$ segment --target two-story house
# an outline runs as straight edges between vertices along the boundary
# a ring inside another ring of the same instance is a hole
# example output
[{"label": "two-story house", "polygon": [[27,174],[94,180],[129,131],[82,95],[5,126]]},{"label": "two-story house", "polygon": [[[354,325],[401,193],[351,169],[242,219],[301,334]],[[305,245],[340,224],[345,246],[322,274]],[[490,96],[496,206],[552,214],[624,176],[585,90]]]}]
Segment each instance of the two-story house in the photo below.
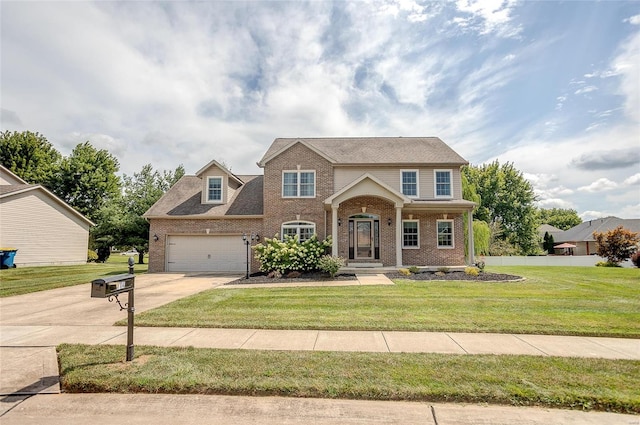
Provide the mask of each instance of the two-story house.
[{"label": "two-story house", "polygon": [[[472,211],[475,203],[463,200],[460,167],[468,163],[437,137],[379,137],[375,138],[277,138],[258,163],[265,175],[235,175],[217,161],[212,161],[192,176],[184,176],[144,215],[150,222],[150,272],[189,271],[238,272],[246,269],[247,248],[242,238],[242,234],[266,237],[297,235],[303,240],[315,234],[321,239],[332,235],[332,254],[346,258],[350,267],[384,267],[416,266],[427,267],[460,266],[473,262],[473,258],[465,259],[463,213]],[[259,267],[255,260],[250,260],[253,272]]]}]

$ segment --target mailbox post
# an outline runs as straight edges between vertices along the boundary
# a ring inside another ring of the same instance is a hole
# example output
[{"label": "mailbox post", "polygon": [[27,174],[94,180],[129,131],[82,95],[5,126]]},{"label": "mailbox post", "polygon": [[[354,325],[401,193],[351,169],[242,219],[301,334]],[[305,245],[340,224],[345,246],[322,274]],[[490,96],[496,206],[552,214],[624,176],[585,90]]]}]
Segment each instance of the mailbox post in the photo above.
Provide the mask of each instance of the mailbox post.
[{"label": "mailbox post", "polygon": [[125,305],[127,310],[127,338],[126,361],[132,361],[134,357],[134,347],[133,338],[134,316],[135,309],[134,302],[134,295],[135,277],[133,267],[134,261],[133,257],[130,257],[128,262],[129,268],[129,273],[102,278],[93,280],[91,284],[91,297],[96,298],[107,298],[111,303],[115,297],[121,311],[125,309],[118,299],[118,295],[127,292],[128,294],[128,301]]}]

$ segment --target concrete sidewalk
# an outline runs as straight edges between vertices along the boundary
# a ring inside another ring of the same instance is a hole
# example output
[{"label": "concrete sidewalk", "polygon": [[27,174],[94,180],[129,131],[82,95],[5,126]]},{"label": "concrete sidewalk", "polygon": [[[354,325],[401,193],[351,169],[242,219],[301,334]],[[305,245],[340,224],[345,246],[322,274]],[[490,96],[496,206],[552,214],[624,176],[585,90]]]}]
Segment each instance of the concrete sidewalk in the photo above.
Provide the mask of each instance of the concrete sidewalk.
[{"label": "concrete sidewalk", "polygon": [[0,422],[4,425],[46,425],[89,424],[95,425],[138,424],[172,425],[183,424],[272,425],[367,425],[371,424],[434,425],[547,425],[551,424],[612,425],[640,425],[640,416],[596,412],[587,412],[539,408],[486,405],[383,401],[342,400],[297,398],[194,395],[129,394],[60,394],[33,396],[29,398],[9,397],[0,400]]}]

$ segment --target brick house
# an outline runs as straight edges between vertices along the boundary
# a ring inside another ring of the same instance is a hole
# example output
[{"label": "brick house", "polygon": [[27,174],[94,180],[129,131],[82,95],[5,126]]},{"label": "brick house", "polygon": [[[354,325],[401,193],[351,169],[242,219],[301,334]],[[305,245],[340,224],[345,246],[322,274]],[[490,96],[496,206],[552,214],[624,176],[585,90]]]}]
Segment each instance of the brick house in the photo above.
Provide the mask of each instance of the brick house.
[{"label": "brick house", "polygon": [[[193,176],[185,176],[144,214],[150,223],[149,272],[191,271],[240,272],[246,269],[246,248],[241,235],[257,235],[261,238],[297,234],[303,240],[316,233],[320,240],[332,235],[332,254],[346,258],[350,267],[397,267],[414,265],[424,267],[459,266],[473,262],[473,258],[465,259],[463,213],[472,211],[474,203],[462,199],[460,167],[468,163],[437,137],[380,138],[277,138],[257,164],[264,169],[264,175],[235,175],[214,159]],[[255,272],[259,266],[253,258],[250,268]]]}]

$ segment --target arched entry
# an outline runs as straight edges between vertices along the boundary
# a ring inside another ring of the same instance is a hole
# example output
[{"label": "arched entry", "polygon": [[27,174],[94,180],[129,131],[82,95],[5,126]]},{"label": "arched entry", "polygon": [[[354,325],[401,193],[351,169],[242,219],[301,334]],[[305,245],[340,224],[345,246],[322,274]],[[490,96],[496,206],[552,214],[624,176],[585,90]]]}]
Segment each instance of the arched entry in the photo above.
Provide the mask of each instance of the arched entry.
[{"label": "arched entry", "polygon": [[367,260],[380,259],[380,216],[372,214],[357,214],[349,217],[349,260]]}]

